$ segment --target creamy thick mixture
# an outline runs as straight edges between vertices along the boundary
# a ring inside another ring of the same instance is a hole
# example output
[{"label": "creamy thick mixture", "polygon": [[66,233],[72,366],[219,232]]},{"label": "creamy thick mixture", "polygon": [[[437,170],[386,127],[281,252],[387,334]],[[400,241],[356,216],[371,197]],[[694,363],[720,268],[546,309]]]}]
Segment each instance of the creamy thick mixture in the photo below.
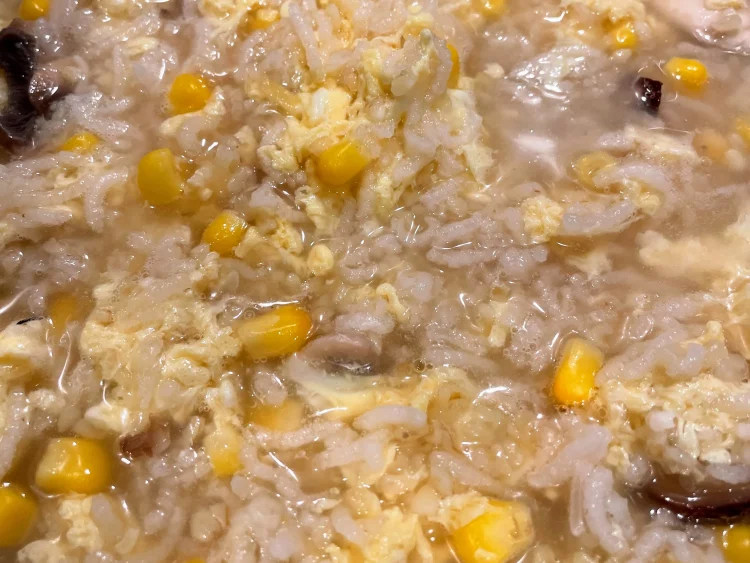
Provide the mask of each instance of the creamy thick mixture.
[{"label": "creamy thick mixture", "polygon": [[5,0],[0,9],[0,440],[0,560],[25,562],[314,562],[609,563],[750,562],[750,382],[750,200],[747,181],[750,164],[750,18],[744,0],[438,0]]}]

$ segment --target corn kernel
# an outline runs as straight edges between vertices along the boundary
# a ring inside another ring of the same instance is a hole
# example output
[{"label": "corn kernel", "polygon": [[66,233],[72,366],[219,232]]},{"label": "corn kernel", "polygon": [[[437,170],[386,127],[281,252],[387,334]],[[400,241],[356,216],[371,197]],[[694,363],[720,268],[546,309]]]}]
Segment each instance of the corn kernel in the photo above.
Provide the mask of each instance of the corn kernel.
[{"label": "corn kernel", "polygon": [[724,136],[714,129],[709,128],[696,132],[692,144],[698,154],[702,156],[710,159],[715,162],[722,162],[725,158],[726,152],[730,149],[729,144]]},{"label": "corn kernel", "polygon": [[19,9],[19,16],[21,19],[29,21],[38,19],[47,15],[49,8],[49,0],[22,0]]},{"label": "corn kernel", "polygon": [[0,548],[7,548],[20,545],[29,534],[35,523],[38,510],[36,501],[31,493],[18,485],[4,482],[0,487]]},{"label": "corn kernel", "polygon": [[490,501],[489,510],[452,533],[452,544],[461,563],[503,563],[514,560],[528,549],[533,541],[534,533],[530,510],[525,504],[515,501]]},{"label": "corn kernel", "polygon": [[238,432],[232,427],[224,427],[214,431],[204,439],[204,447],[208,456],[215,475],[219,477],[230,476],[241,470],[243,466],[240,458],[240,454],[243,443],[242,438]]},{"label": "corn kernel", "polygon": [[309,338],[312,326],[312,322],[307,312],[297,305],[284,305],[266,313],[239,323],[236,329],[237,334],[250,358],[254,360],[282,357],[293,353],[302,348]]},{"label": "corn kernel", "polygon": [[354,179],[370,162],[370,158],[362,152],[355,142],[347,141],[341,141],[321,153],[317,161],[317,174],[320,180],[328,186],[339,187],[344,185]]},{"label": "corn kernel", "polygon": [[686,91],[691,92],[700,92],[709,80],[709,75],[705,66],[699,61],[695,59],[690,59],[674,57],[668,61],[664,67],[664,71],[675,83]]},{"label": "corn kernel", "polygon": [[747,147],[750,148],[750,117],[746,118],[738,118],[735,122],[735,129],[738,134],[742,139]]},{"label": "corn kernel", "polygon": [[192,558],[184,561],[184,563],[205,563],[205,559],[201,558]]},{"label": "corn kernel", "polygon": [[266,29],[281,18],[278,10],[263,8],[261,8],[254,11],[248,12],[243,18],[238,27],[238,30],[242,35],[247,36],[257,31]]},{"label": "corn kernel", "polygon": [[630,49],[630,50],[634,49],[638,46],[639,40],[634,24],[630,21],[625,20],[616,25],[609,33],[610,46],[613,50]]},{"label": "corn kernel", "polygon": [[477,0],[477,5],[480,11],[487,17],[497,17],[501,16],[504,12],[506,8],[506,0]]},{"label": "corn kernel", "polygon": [[261,404],[252,405],[247,411],[246,416],[246,422],[258,425],[272,430],[286,432],[292,431],[297,429],[301,426],[305,410],[305,405],[300,400],[294,399],[288,399],[281,404],[277,406]]},{"label": "corn kernel", "polygon": [[157,206],[172,203],[180,198],[183,192],[183,180],[179,172],[174,154],[167,147],[150,152],[141,159],[138,167],[137,180],[138,186],[142,196],[151,204]]},{"label": "corn kernel", "polygon": [[561,405],[571,406],[584,403],[590,399],[595,390],[595,377],[603,363],[603,355],[601,351],[588,341],[581,338],[574,338],[566,343],[554,377],[552,392],[554,398]]},{"label": "corn kernel", "polygon": [[81,153],[82,154],[90,152],[99,144],[99,138],[95,135],[89,132],[81,132],[69,138],[61,145],[60,149],[61,151]]},{"label": "corn kernel", "polygon": [[750,525],[746,524],[737,524],[718,529],[719,540],[725,559],[728,563],[747,563],[750,559]]},{"label": "corn kernel", "polygon": [[244,235],[248,228],[247,223],[241,218],[231,211],[224,211],[217,216],[205,229],[202,237],[202,241],[210,246],[211,250],[218,253],[223,256],[229,256],[242,240]]},{"label": "corn kernel", "polygon": [[594,177],[598,172],[617,163],[616,159],[611,155],[603,151],[597,151],[582,156],[577,159],[573,165],[578,181],[583,185],[590,188],[595,188]]},{"label": "corn kernel", "polygon": [[65,332],[67,325],[78,317],[80,309],[79,304],[74,296],[70,294],[61,294],[54,297],[51,302],[48,309],[48,313],[54,333],[59,337]]},{"label": "corn kernel", "polygon": [[45,492],[51,494],[67,494],[71,493],[88,494],[95,494],[105,491],[112,483],[114,467],[113,458],[108,449],[102,442],[83,438],[60,438],[49,441],[36,471],[35,480],[37,486]]},{"label": "corn kernel", "polygon": [[450,88],[457,88],[459,82],[461,70],[460,57],[458,51],[451,43],[447,43],[447,47],[450,53],[452,66],[450,74],[448,79],[447,86]]},{"label": "corn kernel", "polygon": [[174,81],[170,89],[168,97],[173,114],[181,114],[198,111],[204,108],[211,96],[211,88],[207,81],[198,75],[192,74],[180,74]]}]

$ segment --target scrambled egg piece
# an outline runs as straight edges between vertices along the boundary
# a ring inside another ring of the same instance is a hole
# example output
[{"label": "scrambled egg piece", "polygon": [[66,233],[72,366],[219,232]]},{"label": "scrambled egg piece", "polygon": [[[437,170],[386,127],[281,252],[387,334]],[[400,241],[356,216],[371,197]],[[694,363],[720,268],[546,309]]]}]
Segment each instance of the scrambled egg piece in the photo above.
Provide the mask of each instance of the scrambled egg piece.
[{"label": "scrambled egg piece", "polygon": [[421,553],[430,553],[430,548],[423,534],[418,518],[415,514],[406,515],[397,507],[384,510],[381,517],[381,525],[377,534],[369,540],[362,550],[362,554],[366,563],[394,563],[405,561],[415,548]]},{"label": "scrambled egg piece", "polygon": [[[185,393],[184,400],[196,397],[193,388],[201,389],[220,376],[226,359],[239,355],[242,346],[229,327],[219,327],[213,308],[202,301],[196,289],[210,276],[215,275],[212,265],[215,260],[209,256],[210,264],[204,264],[190,276],[194,289],[172,294],[167,298],[153,300],[149,286],[135,280],[105,283],[95,288],[96,307],[84,325],[80,338],[80,352],[99,372],[103,380],[117,382],[113,396],[108,397],[109,407],[99,406],[87,413],[90,420],[118,432],[131,423],[137,425],[151,413],[167,407],[174,415],[178,405],[161,405],[153,390],[162,382],[170,381]],[[150,398],[146,403],[135,398],[143,396]],[[143,303],[150,303],[144,310]]]},{"label": "scrambled egg piece", "polygon": [[440,500],[439,510],[433,519],[441,524],[451,531],[460,528],[480,516],[488,510],[489,506],[489,499],[478,493],[473,491],[468,493],[450,496]]},{"label": "scrambled egg piece", "polygon": [[[302,108],[302,116],[286,116],[285,129],[280,138],[273,144],[263,145],[258,148],[257,154],[263,164],[279,172],[289,174],[301,169],[303,162],[309,154],[322,151],[324,143],[346,136],[348,132],[366,120],[358,115],[361,104],[355,103],[347,92],[337,87],[321,88],[310,94],[303,93],[298,95]],[[258,89],[264,85],[250,81],[246,86],[246,92],[249,96],[258,94]]]},{"label": "scrambled egg piece", "polygon": [[68,563],[72,560],[57,540],[38,540],[30,543],[25,546],[19,551],[17,555],[19,563]]},{"label": "scrambled egg piece", "polygon": [[119,434],[131,434],[143,429],[146,425],[147,419],[144,414],[140,412],[109,401],[103,401],[86,410],[84,418],[88,423],[95,427],[103,430],[112,431]]},{"label": "scrambled egg piece", "polygon": [[624,130],[624,136],[627,142],[635,147],[635,151],[644,156],[655,158],[663,158],[687,163],[693,166],[698,165],[701,160],[693,146],[690,137],[680,138],[654,130],[628,125]]},{"label": "scrambled egg piece", "polygon": [[307,267],[311,274],[315,276],[323,276],[330,272],[335,267],[335,259],[331,250],[325,244],[317,244],[309,251],[307,258]]},{"label": "scrambled egg piece", "polygon": [[492,156],[492,150],[488,147],[479,139],[475,139],[470,143],[463,145],[460,149],[465,159],[471,173],[478,182],[486,183],[490,168],[494,165],[494,160]]},{"label": "scrambled egg piece", "polygon": [[405,322],[408,320],[409,312],[407,308],[401,303],[394,286],[388,283],[383,283],[376,288],[375,295],[385,300],[388,312],[400,322]]},{"label": "scrambled egg piece", "polygon": [[[662,429],[670,434],[669,443],[692,458],[707,463],[732,463],[732,456],[730,451],[736,440],[738,426],[745,418],[740,414],[734,415],[725,407],[732,403],[732,398],[746,395],[750,390],[750,383],[725,381],[709,373],[704,372],[692,378],[671,378],[657,372],[637,380],[608,379],[600,388],[601,403],[596,408],[606,404],[607,412],[606,424],[612,431],[615,438],[610,448],[608,459],[614,467],[624,467],[628,464],[629,452],[635,451],[636,432],[638,428],[648,428],[645,417],[656,414],[664,420]],[[702,336],[693,340],[685,341],[682,345],[699,344],[704,345],[717,344],[726,352],[723,331],[719,322],[709,321]],[[659,450],[663,446],[661,440],[646,440],[646,450],[653,450],[653,459],[666,459]]]},{"label": "scrambled egg piece", "polygon": [[71,546],[84,549],[88,554],[100,550],[103,546],[103,542],[99,530],[91,517],[92,497],[87,497],[64,498],[60,503],[58,511],[60,517],[68,523],[69,527],[65,535],[67,540]]},{"label": "scrambled egg piece", "polygon": [[508,326],[504,323],[505,317],[505,313],[508,307],[508,302],[492,300],[488,304],[490,315],[490,324],[489,333],[487,337],[491,347],[496,348],[501,348],[505,346],[510,330]]},{"label": "scrambled egg piece", "polygon": [[713,280],[718,287],[724,287],[728,280],[742,274],[750,260],[750,210],[744,210],[737,221],[719,235],[708,235],[701,237],[687,237],[671,241],[659,233],[651,231],[644,233],[639,240],[640,247],[639,256],[642,262],[666,277]]},{"label": "scrambled egg piece", "polygon": [[165,137],[175,137],[185,122],[192,117],[201,116],[205,117],[209,120],[211,124],[218,124],[218,122],[227,112],[224,101],[225,99],[222,89],[218,87],[213,90],[210,98],[204,107],[198,111],[185,113],[173,116],[165,120],[159,127],[159,134]]},{"label": "scrambled egg piece", "polygon": [[295,191],[295,202],[299,205],[304,208],[305,212],[317,229],[317,234],[324,236],[332,236],[338,224],[338,215],[332,202],[319,197],[314,189],[308,186],[304,186]]},{"label": "scrambled egg piece", "polygon": [[521,205],[525,230],[534,243],[541,243],[549,241],[552,237],[556,235],[561,225],[564,212],[563,207],[553,200],[544,195],[540,195],[524,200]]},{"label": "scrambled egg piece", "polygon": [[584,272],[591,279],[601,275],[612,270],[612,264],[605,248],[597,248],[589,252],[579,256],[572,256],[566,257],[566,262]]},{"label": "scrambled egg piece", "polygon": [[257,0],[200,0],[198,5],[201,15],[209,21],[213,23],[215,30],[215,35],[231,32],[240,24],[247,13],[258,3]]},{"label": "scrambled egg piece", "polygon": [[595,13],[607,16],[612,22],[616,22],[626,18],[642,20],[646,17],[646,10],[644,4],[641,0],[562,0],[562,6],[567,7],[576,4],[584,5]]},{"label": "scrambled egg piece", "polygon": [[304,250],[301,234],[292,224],[281,218],[275,217],[262,228],[255,226],[248,228],[241,242],[235,249],[235,255],[248,263],[255,264],[265,261],[276,261],[287,265],[298,275],[304,278],[308,277],[310,273],[307,262],[300,256]]},{"label": "scrambled egg piece", "polygon": [[52,359],[50,350],[46,343],[46,327],[43,320],[33,320],[22,324],[13,324],[6,327],[0,334],[0,373],[5,381],[26,377],[35,371],[43,371],[49,367]]}]

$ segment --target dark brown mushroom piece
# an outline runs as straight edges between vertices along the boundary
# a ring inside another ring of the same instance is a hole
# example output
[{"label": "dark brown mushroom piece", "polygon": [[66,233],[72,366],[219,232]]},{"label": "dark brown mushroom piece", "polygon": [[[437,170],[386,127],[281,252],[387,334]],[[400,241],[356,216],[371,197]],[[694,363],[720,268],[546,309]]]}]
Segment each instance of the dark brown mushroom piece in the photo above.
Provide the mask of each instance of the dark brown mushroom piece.
[{"label": "dark brown mushroom piece", "polygon": [[308,344],[301,354],[315,364],[320,365],[330,371],[339,372],[343,371],[358,375],[374,375],[382,372],[385,368],[380,348],[369,338],[361,334],[349,333],[337,333],[319,337]]},{"label": "dark brown mushroom piece", "polygon": [[30,142],[33,134],[34,124],[37,113],[35,108],[29,97],[29,90],[35,67],[35,39],[21,29],[13,22],[10,26],[0,31],[0,67],[8,86],[8,102],[0,114],[0,144],[9,150],[17,145],[24,145]]},{"label": "dark brown mushroom piece", "polygon": [[166,19],[177,19],[181,17],[183,13],[183,0],[167,0],[159,4],[161,16]]},{"label": "dark brown mushroom piece", "polygon": [[37,71],[34,75],[29,86],[29,99],[39,115],[49,118],[50,107],[55,102],[60,100],[72,91],[72,87],[65,79],[60,71],[51,68]]},{"label": "dark brown mushroom piece", "polygon": [[171,427],[169,421],[159,418],[150,420],[149,427],[145,430],[119,439],[119,447],[121,454],[131,460],[143,457],[149,457],[163,453],[169,446],[171,442]]},{"label": "dark brown mushroom piece", "polygon": [[36,42],[34,37],[21,29],[21,24],[15,21],[0,32],[0,68],[8,88],[8,102],[0,111],[0,146],[10,151],[17,147],[28,145],[32,139],[36,120],[40,115],[48,116],[51,104],[60,99],[72,90],[59,72],[49,69],[37,71],[36,64]]},{"label": "dark brown mushroom piece", "polygon": [[653,114],[657,114],[660,107],[662,95],[662,82],[644,77],[638,77],[633,86],[636,99],[641,107]]},{"label": "dark brown mushroom piece", "polygon": [[653,477],[645,487],[645,493],[652,500],[668,508],[681,518],[693,521],[720,522],[730,522],[750,516],[750,484],[733,485],[711,479],[699,483],[689,477],[656,471]]}]

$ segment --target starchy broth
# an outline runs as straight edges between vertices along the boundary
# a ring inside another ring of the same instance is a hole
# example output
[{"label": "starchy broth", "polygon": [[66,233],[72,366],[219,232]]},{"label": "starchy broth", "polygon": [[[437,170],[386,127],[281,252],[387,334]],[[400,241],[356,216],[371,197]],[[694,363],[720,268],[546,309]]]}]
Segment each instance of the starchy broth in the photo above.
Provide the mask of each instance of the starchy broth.
[{"label": "starchy broth", "polygon": [[748,10],[743,0],[456,0],[21,0],[0,4],[0,505],[0,560],[28,563],[200,562],[729,563],[750,562],[750,287],[747,283],[750,254],[750,84]]}]

